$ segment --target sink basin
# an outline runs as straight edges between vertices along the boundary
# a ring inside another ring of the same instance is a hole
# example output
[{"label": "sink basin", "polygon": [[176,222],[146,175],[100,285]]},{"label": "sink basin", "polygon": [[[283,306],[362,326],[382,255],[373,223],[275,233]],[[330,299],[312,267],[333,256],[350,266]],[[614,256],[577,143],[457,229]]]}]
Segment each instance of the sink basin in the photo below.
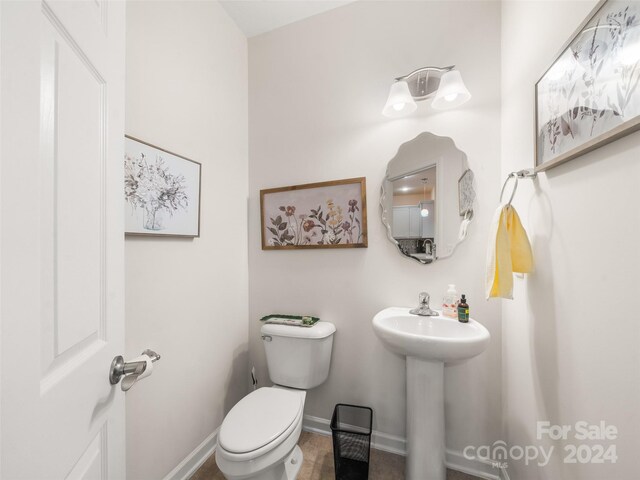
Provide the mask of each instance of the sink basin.
[{"label": "sink basin", "polygon": [[410,308],[393,307],[382,310],[373,317],[373,329],[389,350],[399,354],[433,361],[448,362],[464,360],[475,356],[483,352],[489,343],[490,335],[487,329],[482,325],[471,318],[468,323],[462,323],[457,320],[440,315],[436,317],[423,317],[415,315],[409,313]]},{"label": "sink basin", "polygon": [[484,351],[488,345],[490,338],[488,330],[481,324],[471,319],[466,323],[440,315],[431,317],[418,316],[409,313],[410,308],[393,307],[382,310],[374,316],[372,323],[374,331],[386,347],[393,352],[406,356],[406,398],[407,402],[406,435],[407,452],[405,470],[405,480],[446,480],[446,457],[444,397],[444,366],[446,362],[459,362],[478,355]]}]

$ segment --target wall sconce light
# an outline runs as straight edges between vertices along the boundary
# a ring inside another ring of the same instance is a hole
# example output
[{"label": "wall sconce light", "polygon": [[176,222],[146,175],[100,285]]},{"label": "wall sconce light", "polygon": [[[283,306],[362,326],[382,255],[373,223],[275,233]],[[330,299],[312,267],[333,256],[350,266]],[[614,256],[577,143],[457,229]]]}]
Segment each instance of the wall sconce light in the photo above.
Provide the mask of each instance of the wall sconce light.
[{"label": "wall sconce light", "polygon": [[421,101],[433,98],[432,107],[436,109],[445,109],[457,107],[469,100],[471,96],[464,83],[459,71],[454,70],[455,66],[446,67],[424,67],[416,70],[404,76],[396,78],[390,89],[388,98],[382,112],[386,117],[401,117],[413,112],[417,107],[416,101]]}]

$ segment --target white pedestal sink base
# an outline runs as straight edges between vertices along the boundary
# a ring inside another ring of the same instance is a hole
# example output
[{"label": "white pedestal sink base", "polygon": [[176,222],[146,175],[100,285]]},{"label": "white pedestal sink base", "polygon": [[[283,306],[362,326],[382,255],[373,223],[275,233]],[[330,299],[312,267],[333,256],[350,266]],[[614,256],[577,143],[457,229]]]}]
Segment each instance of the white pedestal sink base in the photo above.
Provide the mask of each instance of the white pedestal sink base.
[{"label": "white pedestal sink base", "polygon": [[401,307],[389,307],[377,313],[372,321],[374,331],[390,351],[406,356],[407,386],[407,454],[405,474],[407,480],[446,480],[445,453],[444,377],[444,363],[449,362],[460,362],[480,354],[486,349],[490,339],[490,334],[484,326],[472,319],[467,323],[460,323],[457,319],[441,316],[419,316],[411,314],[409,308]]},{"label": "white pedestal sink base", "polygon": [[407,423],[406,428],[407,454],[405,472],[406,480],[446,480],[445,451],[444,378],[444,363],[424,360],[407,356],[406,360],[407,382]]}]

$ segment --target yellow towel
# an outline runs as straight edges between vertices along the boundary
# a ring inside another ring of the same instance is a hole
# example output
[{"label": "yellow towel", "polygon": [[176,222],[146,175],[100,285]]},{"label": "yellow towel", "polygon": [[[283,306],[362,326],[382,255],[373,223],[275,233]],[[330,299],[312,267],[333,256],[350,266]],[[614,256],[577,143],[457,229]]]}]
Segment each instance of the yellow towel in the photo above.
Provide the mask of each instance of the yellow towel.
[{"label": "yellow towel", "polygon": [[513,272],[524,273],[530,273],[533,269],[533,257],[531,247],[526,233],[514,208],[510,205],[501,205],[495,212],[490,231],[490,238],[487,256],[486,289],[486,299],[493,297],[513,299]]}]

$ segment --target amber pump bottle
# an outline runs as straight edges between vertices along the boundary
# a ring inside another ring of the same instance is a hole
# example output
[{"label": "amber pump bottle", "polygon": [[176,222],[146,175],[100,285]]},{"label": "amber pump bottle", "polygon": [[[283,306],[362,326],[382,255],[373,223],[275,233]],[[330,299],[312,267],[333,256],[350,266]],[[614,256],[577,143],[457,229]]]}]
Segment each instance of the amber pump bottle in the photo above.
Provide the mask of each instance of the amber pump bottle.
[{"label": "amber pump bottle", "polygon": [[469,319],[469,306],[466,299],[464,294],[462,294],[460,301],[457,308],[458,316],[458,320],[463,323],[468,323]]}]

